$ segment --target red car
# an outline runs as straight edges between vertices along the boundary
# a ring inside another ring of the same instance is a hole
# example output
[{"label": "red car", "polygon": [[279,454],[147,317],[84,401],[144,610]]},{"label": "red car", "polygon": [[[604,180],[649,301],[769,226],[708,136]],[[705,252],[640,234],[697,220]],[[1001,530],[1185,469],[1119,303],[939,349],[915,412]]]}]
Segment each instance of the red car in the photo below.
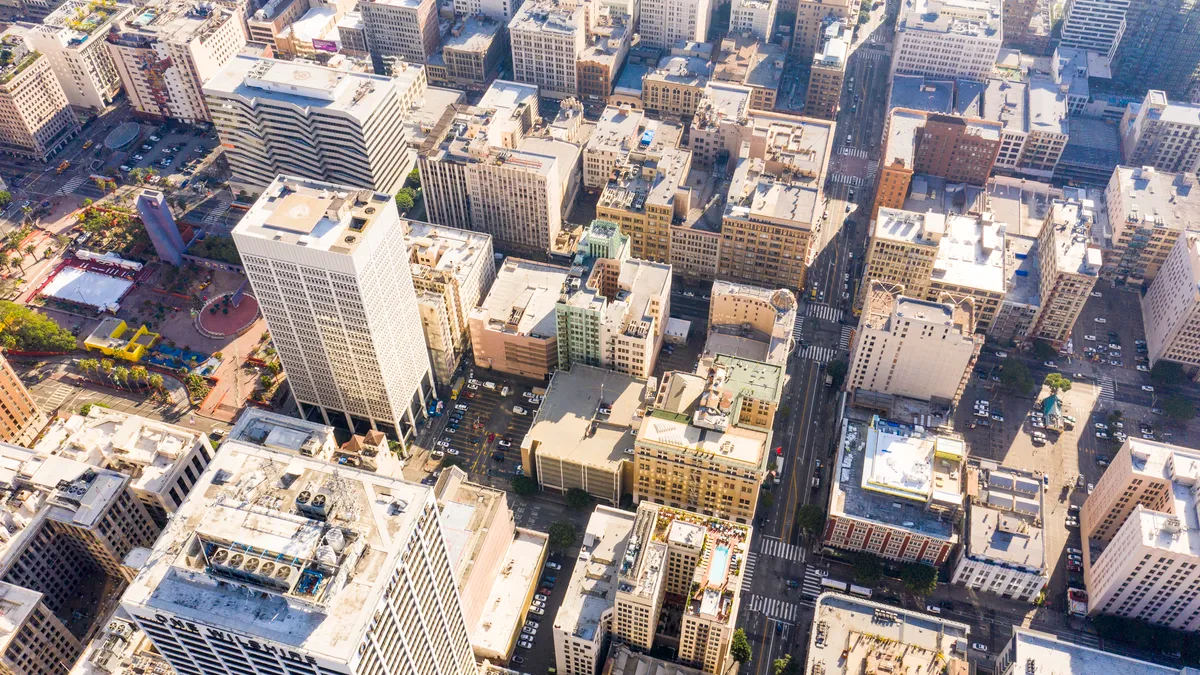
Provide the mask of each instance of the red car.
[{"label": "red car", "polygon": [[489,439],[487,439],[489,443],[493,442],[495,439],[495,434],[493,433],[489,433],[488,438]]}]

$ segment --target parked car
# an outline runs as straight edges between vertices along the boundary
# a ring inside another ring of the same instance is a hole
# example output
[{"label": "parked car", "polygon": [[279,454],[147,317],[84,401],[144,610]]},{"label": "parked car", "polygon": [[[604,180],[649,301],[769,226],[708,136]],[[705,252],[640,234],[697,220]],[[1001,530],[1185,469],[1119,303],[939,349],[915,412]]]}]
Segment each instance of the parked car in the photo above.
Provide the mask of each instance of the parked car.
[{"label": "parked car", "polygon": [[987,652],[988,650],[987,646],[977,642],[973,642],[975,643],[971,643],[971,648],[983,652]]},{"label": "parked car", "polygon": [[[559,570],[563,569],[559,563],[551,561],[547,561],[545,565],[547,569]],[[554,577],[548,577],[552,579]]]},{"label": "parked car", "polygon": [[1096,317],[1095,319],[1094,317],[1094,322],[1100,324],[1106,324],[1107,322],[1106,318],[1102,317]]},{"label": "parked car", "polygon": [[1149,385],[1142,385],[1141,389],[1144,391],[1149,392],[1154,392],[1154,387]]},{"label": "parked car", "polygon": [[514,414],[523,415],[521,416],[528,415],[528,411],[520,406],[514,406],[512,410]]}]

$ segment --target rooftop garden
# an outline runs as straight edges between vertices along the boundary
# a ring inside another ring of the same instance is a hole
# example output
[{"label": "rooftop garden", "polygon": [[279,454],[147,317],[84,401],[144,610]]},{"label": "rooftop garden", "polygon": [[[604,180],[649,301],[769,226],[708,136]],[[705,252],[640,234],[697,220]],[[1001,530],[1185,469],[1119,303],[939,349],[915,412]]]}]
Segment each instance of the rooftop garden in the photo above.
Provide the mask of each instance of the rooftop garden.
[{"label": "rooftop garden", "polygon": [[5,84],[12,79],[40,57],[40,53],[29,49],[22,38],[18,36],[9,36],[0,41],[0,84]]},{"label": "rooftop garden", "polygon": [[116,13],[117,5],[114,0],[93,0],[85,5],[78,6],[71,17],[66,19],[65,24],[73,30],[86,34],[90,34],[97,28],[103,25]]}]

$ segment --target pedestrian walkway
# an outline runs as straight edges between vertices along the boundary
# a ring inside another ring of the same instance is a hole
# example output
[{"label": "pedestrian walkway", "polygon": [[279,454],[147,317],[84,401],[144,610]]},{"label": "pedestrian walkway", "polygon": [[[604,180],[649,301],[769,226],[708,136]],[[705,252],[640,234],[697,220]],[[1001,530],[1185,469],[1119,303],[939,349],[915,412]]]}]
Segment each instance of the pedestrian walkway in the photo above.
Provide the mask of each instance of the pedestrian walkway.
[{"label": "pedestrian walkway", "polygon": [[743,581],[741,589],[743,593],[747,593],[751,589],[753,576],[757,558],[757,554],[751,551],[747,556],[742,576]]},{"label": "pedestrian walkway", "polygon": [[822,578],[811,565],[805,565],[805,577],[802,582],[802,594],[816,598],[815,597],[819,596],[823,589],[821,584]]},{"label": "pedestrian walkway", "polygon": [[89,179],[85,176],[74,176],[61,186],[55,193],[58,196],[64,196],[68,194],[72,194],[76,190]]},{"label": "pedestrian walkway", "polygon": [[804,317],[798,314],[797,315],[793,326],[792,333],[792,337],[797,340],[801,338],[803,326]]},{"label": "pedestrian walkway", "polygon": [[859,148],[843,147],[838,150],[838,154],[840,154],[863,159],[869,159],[869,154],[866,150]]},{"label": "pedestrian walkway", "polygon": [[839,184],[847,185],[853,187],[858,187],[864,185],[863,179],[856,176],[848,176],[834,173],[830,178],[832,182]]},{"label": "pedestrian walkway", "polygon": [[766,597],[750,594],[749,611],[753,613],[760,613],[771,619],[787,622],[794,623],[800,607],[795,603],[771,597]]},{"label": "pedestrian walkway", "polygon": [[835,322],[840,321],[843,315],[843,310],[825,304],[817,303],[812,303],[807,306],[806,315],[829,321]]},{"label": "pedestrian walkway", "polygon": [[877,174],[878,170],[878,160],[874,160],[869,163],[868,168],[866,180],[868,183],[874,180]]},{"label": "pedestrian walkway", "polygon": [[758,540],[760,543],[760,553],[768,556],[785,559],[796,562],[803,562],[805,558],[803,548],[800,546],[784,542],[778,539],[766,537],[762,537]]},{"label": "pedestrian walkway", "polygon": [[1115,390],[1115,381],[1110,376],[1100,376],[1099,381],[1100,389],[1098,397],[1102,406],[1110,406],[1114,404]]},{"label": "pedestrian walkway", "polygon": [[231,205],[227,202],[222,201],[206,215],[202,221],[204,225],[209,226],[215,225],[219,223],[229,209]]},{"label": "pedestrian walkway", "polygon": [[808,346],[798,350],[798,354],[804,358],[808,358],[823,364],[827,364],[836,357],[837,352],[834,348],[818,346]]},{"label": "pedestrian walkway", "polygon": [[841,334],[839,338],[839,350],[845,351],[849,351],[852,335],[854,329],[850,326],[843,326],[841,328]]}]

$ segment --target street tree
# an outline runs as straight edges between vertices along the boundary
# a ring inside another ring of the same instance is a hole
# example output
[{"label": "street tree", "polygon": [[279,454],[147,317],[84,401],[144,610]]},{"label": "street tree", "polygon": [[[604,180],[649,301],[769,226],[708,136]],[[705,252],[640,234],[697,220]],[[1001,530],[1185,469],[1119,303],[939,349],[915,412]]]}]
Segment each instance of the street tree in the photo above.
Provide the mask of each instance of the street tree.
[{"label": "street tree", "polygon": [[744,665],[750,663],[752,655],[751,649],[747,638],[744,629],[738,628],[734,633],[731,640],[729,654],[739,665]]},{"label": "street tree", "polygon": [[786,654],[782,657],[774,660],[772,664],[772,675],[800,675],[801,671],[801,666],[798,660],[794,659],[791,654]]},{"label": "street tree", "polygon": [[1045,376],[1044,385],[1050,389],[1053,394],[1069,391],[1072,387],[1072,383],[1070,379],[1059,373],[1053,372]]},{"label": "street tree", "polygon": [[825,525],[826,515],[820,507],[814,504],[807,504],[799,508],[797,515],[797,520],[803,532],[807,535],[812,536],[816,536],[823,530]]},{"label": "street tree", "polygon": [[539,491],[539,487],[537,481],[523,474],[512,477],[511,484],[513,492],[519,496],[523,497],[532,495]]},{"label": "street tree", "polygon": [[1179,422],[1186,422],[1192,419],[1196,416],[1196,409],[1195,405],[1189,398],[1179,395],[1171,395],[1164,398],[1162,404],[1163,412],[1169,419]]},{"label": "street tree", "polygon": [[1186,381],[1186,376],[1183,372],[1181,364],[1175,362],[1159,359],[1150,370],[1150,376],[1153,383],[1157,386],[1164,387],[1177,385]]},{"label": "street tree", "polygon": [[1014,359],[1007,363],[1000,375],[1000,380],[1002,385],[1011,391],[1019,395],[1027,395],[1034,385],[1034,381],[1027,366],[1023,363]]},{"label": "street tree", "polygon": [[580,488],[575,487],[569,489],[566,494],[566,502],[568,507],[574,510],[581,510],[587,508],[592,502],[592,497],[587,491]]},{"label": "street tree", "polygon": [[860,552],[853,557],[853,567],[855,582],[861,585],[869,587],[873,587],[878,584],[883,577],[884,570],[882,560],[873,554],[864,552]]},{"label": "street tree", "polygon": [[550,548],[554,551],[561,551],[571,547],[575,542],[577,535],[577,531],[575,525],[569,521],[562,520],[553,522],[548,529],[548,541]]},{"label": "street tree", "polygon": [[937,570],[933,566],[919,563],[908,563],[901,570],[901,580],[905,587],[917,595],[926,596],[932,594],[936,587],[937,581]]}]

